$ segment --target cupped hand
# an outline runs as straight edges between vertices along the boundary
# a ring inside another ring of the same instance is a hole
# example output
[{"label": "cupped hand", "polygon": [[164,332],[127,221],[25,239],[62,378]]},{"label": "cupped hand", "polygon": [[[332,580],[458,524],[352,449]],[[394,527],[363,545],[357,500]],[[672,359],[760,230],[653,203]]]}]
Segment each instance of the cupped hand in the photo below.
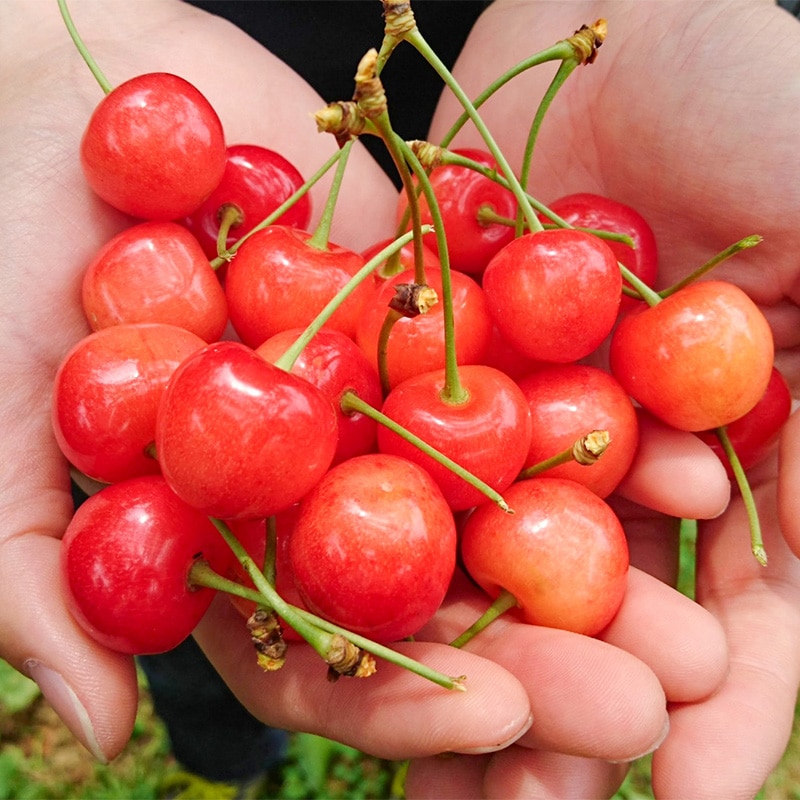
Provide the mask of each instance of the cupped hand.
[{"label": "cupped hand", "polygon": [[[580,190],[607,195],[635,207],[652,225],[660,245],[660,287],[669,286],[745,235],[761,234],[764,243],[718,267],[713,275],[740,284],[761,307],[773,327],[777,362],[797,397],[800,381],[797,347],[800,342],[800,264],[796,256],[800,235],[791,222],[800,211],[795,135],[800,119],[800,87],[789,64],[800,54],[800,24],[771,2],[698,4],[609,2],[605,3],[500,2],[483,15],[453,72],[471,97],[493,77],[536,50],[603,16],[608,20],[608,36],[594,64],[578,68],[549,109],[538,140],[529,191],[543,202]],[[651,427],[632,471],[612,500],[625,520],[634,565],[666,582],[675,579],[676,543],[672,522],[649,511],[708,519],[699,525],[696,597],[723,630],[729,658],[726,676],[712,693],[681,697],[670,694],[689,682],[696,640],[686,652],[673,651],[667,675],[659,669],[669,704],[670,731],[653,758],[653,788],[658,797],[752,798],[776,764],[788,740],[800,676],[800,527],[796,524],[800,420],[796,414],[785,427],[780,451],[750,474],[770,561],[764,569],[751,556],[746,514],[737,492],[723,515],[718,496],[680,470],[691,463],[702,471],[703,460],[672,461],[688,438]],[[558,754],[523,747],[537,732],[536,713],[533,726],[516,747],[468,766],[476,796],[605,797],[620,775],[615,765],[556,749]],[[539,67],[507,86],[480,111],[511,163],[519,163],[531,113],[554,73]],[[665,604],[673,595],[653,593],[652,604],[637,601],[633,586],[620,614],[602,637],[650,664],[661,639],[685,624],[681,615],[670,616]],[[421,796],[437,796],[437,789],[467,769],[445,761],[425,760],[410,771],[409,784]],[[430,138],[436,142],[462,109],[445,93]],[[455,145],[478,145],[477,133],[465,127]],[[675,505],[677,497],[697,511]]]}]

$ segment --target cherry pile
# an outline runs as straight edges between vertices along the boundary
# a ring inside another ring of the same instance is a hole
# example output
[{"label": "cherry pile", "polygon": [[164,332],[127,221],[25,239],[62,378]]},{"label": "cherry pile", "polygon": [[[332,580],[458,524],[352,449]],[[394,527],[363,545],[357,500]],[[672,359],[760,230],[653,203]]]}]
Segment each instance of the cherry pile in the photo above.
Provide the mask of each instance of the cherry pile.
[{"label": "cherry pile", "polygon": [[[608,197],[576,193],[544,205],[529,196],[486,131],[485,151],[400,141],[390,128],[378,77],[392,48],[383,47],[360,63],[354,98],[319,111],[318,126],[336,136],[333,157],[307,182],[283,156],[261,145],[227,143],[219,117],[198,89],[173,74],[145,74],[108,91],[89,121],[79,151],[87,182],[103,200],[137,220],[101,248],[83,273],[82,300],[90,332],[69,351],[54,377],[52,417],[55,438],[74,471],[106,485],[78,508],[62,541],[62,562],[67,602],[76,619],[102,644],[130,654],[168,651],[192,633],[217,591],[227,592],[244,617],[264,669],[281,667],[288,642],[302,638],[315,647],[335,675],[369,675],[376,656],[395,660],[448,687],[462,684],[403,660],[386,645],[416,634],[441,606],[458,562],[487,594],[487,619],[507,611],[533,623],[595,636],[613,619],[624,594],[629,564],[625,533],[606,499],[625,477],[637,452],[639,413],[648,413],[715,446],[745,493],[743,470],[757,463],[789,414],[788,388],[774,367],[771,330],[753,302],[733,284],[690,276],[682,285],[656,293],[657,245],[647,222],[634,210]],[[328,238],[336,197],[335,180],[319,227],[310,231],[312,188],[329,168],[344,175],[350,148],[362,132],[384,138],[404,183],[397,205],[398,235],[359,254]],[[591,63],[606,33],[601,20],[547,51],[569,64]],[[463,121],[481,126],[477,106],[465,100]],[[425,53],[425,41],[414,27],[401,37]],[[387,3],[387,37],[392,37],[393,5]],[[754,553],[766,559],[754,534]]]}]

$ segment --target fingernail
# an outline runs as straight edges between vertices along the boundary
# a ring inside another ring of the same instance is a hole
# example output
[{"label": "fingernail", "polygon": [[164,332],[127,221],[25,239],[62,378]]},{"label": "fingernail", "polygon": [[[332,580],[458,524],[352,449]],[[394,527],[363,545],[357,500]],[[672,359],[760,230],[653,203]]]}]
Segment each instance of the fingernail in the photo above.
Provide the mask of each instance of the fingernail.
[{"label": "fingernail", "polygon": [[484,746],[472,748],[461,748],[456,751],[457,753],[471,755],[478,755],[492,753],[505,749],[520,739],[531,727],[533,723],[533,717],[531,714],[523,726],[512,736],[506,740],[495,745]]},{"label": "fingernail", "polygon": [[669,717],[667,714],[661,733],[653,745],[644,751],[632,757],[623,759],[616,760],[608,759],[612,763],[628,763],[639,759],[652,753],[659,748],[668,735],[670,728],[670,722]]},{"label": "fingernail", "polygon": [[45,698],[72,733],[101,764],[108,764],[109,760],[102,750],[97,739],[88,713],[76,694],[66,682],[60,674],[35,659],[30,659],[24,663],[28,674],[37,684]]}]

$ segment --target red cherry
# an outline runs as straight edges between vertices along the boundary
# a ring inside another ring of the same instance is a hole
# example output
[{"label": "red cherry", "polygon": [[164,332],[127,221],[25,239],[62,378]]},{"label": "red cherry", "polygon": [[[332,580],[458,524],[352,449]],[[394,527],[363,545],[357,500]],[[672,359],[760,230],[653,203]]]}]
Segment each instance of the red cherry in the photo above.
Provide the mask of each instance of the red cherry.
[{"label": "red cherry", "polygon": [[[493,255],[514,237],[514,228],[505,224],[479,222],[479,211],[485,207],[503,217],[514,219],[517,205],[512,193],[473,169],[456,165],[441,165],[431,171],[430,180],[439,207],[446,236],[450,264],[453,269],[472,274],[481,273]],[[454,153],[464,156],[496,170],[497,164],[489,153],[475,149],[453,149]],[[432,224],[432,218],[425,196],[419,197],[421,224]],[[402,192],[399,197],[397,217],[399,222],[407,207],[407,196]],[[439,255],[438,242],[433,234],[425,239],[434,251]]]},{"label": "red cherry", "polygon": [[191,84],[177,76],[166,73],[151,73],[138,76],[118,86],[103,99],[92,114],[81,143],[80,156],[85,176],[92,189],[107,202],[119,210],[136,217],[155,220],[174,220],[190,214],[207,198],[223,177],[226,160],[226,148],[222,126],[216,113],[205,97]]},{"label": "red cherry", "polygon": [[[322,328],[303,350],[292,367],[291,371],[318,387],[337,411],[338,442],[333,464],[375,450],[378,423],[360,413],[345,413],[341,408],[341,399],[346,392],[352,390],[364,401],[374,408],[380,407],[383,397],[378,373],[354,341],[338,331]],[[303,329],[295,329],[276,334],[257,348],[256,352],[270,362],[275,363],[301,335]]]},{"label": "red cherry", "polygon": [[205,341],[182,328],[161,324],[123,324],[100,330],[79,341],[63,359],[56,374],[53,391],[52,426],[60,449],[73,466],[95,480],[110,483],[139,475],[157,473],[160,465],[147,451],[155,438],[157,409],[168,380],[185,358],[205,346]]},{"label": "red cherry", "polygon": [[[395,387],[383,403],[383,413],[501,493],[517,478],[527,455],[531,436],[531,421],[527,401],[518,386],[504,373],[482,365],[467,365],[459,369],[460,380],[469,397],[464,403],[443,402],[442,395],[445,384],[445,372],[441,371],[414,376]],[[387,428],[381,426],[378,431],[379,450],[404,457],[425,468],[438,484],[453,511],[467,509],[485,502],[487,496],[448,469]]]},{"label": "red cherry", "polygon": [[224,292],[215,273],[195,238],[180,225],[172,222],[145,222],[122,231],[102,247],[85,271],[82,286],[82,303],[89,324],[95,330],[122,323],[155,322],[172,324],[192,331],[207,342],[217,341],[227,325],[227,305]]},{"label": "red cherry", "polygon": [[474,511],[465,523],[461,539],[461,553],[466,569],[475,581],[493,598],[504,588],[516,598],[525,621],[537,625],[559,628],[591,636],[600,632],[612,619],[620,606],[625,589],[629,562],[627,544],[621,524],[609,506],[584,486],[565,479],[539,477],[514,484],[505,495],[515,514],[507,514],[493,504],[485,504]]},{"label": "red cherry", "polygon": [[[413,318],[403,317],[394,324],[389,340],[387,358],[390,385],[395,386],[411,376],[444,368],[445,356],[441,270],[431,269],[426,272],[427,284],[436,291],[439,301],[428,311]],[[459,364],[478,364],[485,358],[491,335],[492,327],[483,292],[478,284],[467,275],[453,270],[451,277],[455,334],[456,359]],[[356,341],[376,368],[378,367],[378,339],[391,301],[395,296],[395,286],[414,282],[414,271],[405,271],[387,280],[372,296],[365,305],[358,322]]]},{"label": "red cherry", "polygon": [[773,367],[774,345],[769,325],[758,307],[741,289],[727,282],[710,280],[694,282],[645,311],[625,315],[612,337],[609,357],[612,372],[628,393],[645,408],[668,424],[681,430],[696,431],[727,425],[750,411],[765,392]]},{"label": "red cherry", "polygon": [[[622,242],[605,240],[617,259],[648,286],[654,287],[658,273],[658,253],[655,235],[644,217],[631,207],[611,198],[591,193],[577,193],[559,198],[549,205],[550,209],[572,226],[577,227],[611,231],[629,236],[635,245],[635,249]],[[621,302],[621,310],[630,310],[642,301],[624,295]]]},{"label": "red cherry", "polygon": [[[304,179],[292,163],[275,151],[253,144],[237,144],[228,147],[225,171],[219,184],[204,203],[182,221],[200,243],[208,259],[217,257],[217,241],[220,225],[220,213],[225,205],[234,205],[242,217],[231,230],[226,242],[227,248],[269,216],[304,184]],[[307,193],[278,219],[275,223],[305,229],[310,224],[312,208],[311,195]]]},{"label": "red cherry", "polygon": [[[231,323],[243,342],[255,348],[279,331],[308,326],[324,307],[365,264],[362,255],[331,243],[325,251],[308,244],[313,234],[286,226],[274,225],[257,232],[240,247],[234,259],[228,266],[225,286]],[[337,309],[326,325],[353,338],[362,307],[371,292],[370,282],[366,281]]]},{"label": "red cherry", "polygon": [[[744,470],[749,470],[764,459],[777,439],[781,429],[791,414],[792,398],[787,381],[777,368],[773,367],[770,379],[764,394],[750,411],[727,425],[727,435]],[[725,466],[731,481],[735,478],[730,463],[714,431],[701,431],[696,434],[715,451]]]},{"label": "red cherry", "polygon": [[329,401],[310,383],[275,366],[238,342],[222,342],[207,346],[184,361],[169,381],[159,407],[156,431],[156,447],[163,474],[174,491],[193,507],[218,518],[264,518],[292,505],[316,484],[330,465],[336,447],[337,431],[335,410]]},{"label": "red cherry", "polygon": [[630,467],[638,445],[638,420],[634,407],[625,391],[612,375],[591,365],[551,365],[517,380],[530,408],[533,427],[530,447],[524,466],[528,467],[539,463],[572,446],[574,442],[594,430],[608,430],[610,443],[598,461],[589,467],[572,461],[547,470],[547,477],[567,478],[584,485],[600,497],[606,497],[615,489]]},{"label": "red cherry", "polygon": [[395,641],[414,634],[430,619],[442,603],[455,567],[456,533],[452,514],[435,482],[422,468],[399,457],[368,453],[335,466],[301,502],[299,515],[289,543],[289,555],[297,587],[309,609],[339,625],[377,641]]},{"label": "red cherry", "polygon": [[554,229],[524,235],[514,240],[497,253],[487,267],[483,277],[483,286],[491,316],[500,332],[510,345],[531,359],[564,363],[578,360],[594,351],[610,332],[618,315],[622,281],[615,256],[601,239],[585,232],[568,229]]},{"label": "red cherry", "polygon": [[66,530],[61,547],[61,565],[67,604],[73,616],[96,641],[111,649],[130,654],[153,654],[172,649],[189,636],[207,609],[215,593],[208,589],[190,587],[189,572],[196,560],[204,559],[215,571],[224,572],[231,558],[230,550],[207,518],[180,500],[159,476],[142,476],[107,487],[84,502],[77,510]]}]

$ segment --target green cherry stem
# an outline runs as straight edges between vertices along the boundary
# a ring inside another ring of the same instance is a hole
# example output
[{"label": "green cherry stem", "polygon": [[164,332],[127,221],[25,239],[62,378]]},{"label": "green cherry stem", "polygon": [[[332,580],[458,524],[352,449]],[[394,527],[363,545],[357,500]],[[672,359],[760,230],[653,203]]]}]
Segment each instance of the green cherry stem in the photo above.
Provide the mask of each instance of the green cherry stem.
[{"label": "green cherry stem", "polygon": [[503,174],[507,177],[512,191],[531,231],[540,231],[542,227],[519,181],[515,176],[507,160],[469,98],[442,61],[430,46],[416,27],[405,33],[403,38],[412,45],[429,63],[456,97],[475,126]]},{"label": "green cherry stem", "polygon": [[725,260],[742,251],[756,246],[763,241],[763,237],[756,235],[747,236],[731,245],[716,255],[703,265],[677,283],[659,292],[659,296],[663,299],[675,293],[710,271]]},{"label": "green cherry stem", "polygon": [[58,0],[58,6],[63,20],[72,40],[84,61],[89,68],[99,85],[105,94],[109,94],[114,88],[107,79],[94,59],[86,46],[75,25],[70,12],[67,6],[66,0]]},{"label": "green cherry stem", "polygon": [[351,390],[343,394],[340,403],[343,412],[350,414],[355,413],[360,413],[387,428],[460,477],[483,494],[507,513],[513,513],[504,499],[499,493],[479,478],[402,426],[384,414],[367,403]]},{"label": "green cherry stem", "polygon": [[198,560],[193,563],[189,571],[189,584],[193,587],[202,587],[216,590],[251,601],[263,608],[268,608],[264,596],[256,590],[244,586],[219,574],[204,560]]},{"label": "green cherry stem", "polygon": [[337,166],[329,192],[318,224],[307,244],[312,247],[324,251],[328,249],[331,229],[338,197],[346,169],[347,162],[355,140],[351,138],[340,150]]},{"label": "green cherry stem", "polygon": [[715,433],[728,459],[735,477],[747,514],[749,524],[751,541],[751,550],[756,559],[762,566],[766,566],[768,561],[763,541],[759,517],[753,493],[740,460],[732,444],[725,426],[715,429]]},{"label": "green cherry stem", "polygon": [[457,648],[461,648],[474,638],[495,620],[507,611],[518,606],[516,598],[507,590],[503,589],[498,596],[481,616],[474,623],[451,642],[450,646]]},{"label": "green cherry stem", "polygon": [[278,219],[314,186],[331,168],[337,164],[342,155],[342,150],[337,150],[307,181],[276,209],[228,248],[219,256],[211,261],[212,268],[217,269],[232,259],[236,252],[246,240],[258,232],[271,225]]},{"label": "green cherry stem", "polygon": [[596,463],[606,450],[611,440],[607,430],[594,430],[572,443],[570,447],[555,455],[522,470],[518,476],[518,480],[530,479],[548,470],[565,463],[575,462],[583,466],[590,466]]},{"label": "green cherry stem", "polygon": [[[280,358],[275,361],[275,365],[289,372],[296,360],[305,347],[350,294],[367,278],[377,269],[380,264],[410,241],[413,236],[413,232],[408,232],[395,240],[370,259],[339,291],[326,305],[293,344]],[[423,234],[431,231],[431,226],[422,226]]]}]

